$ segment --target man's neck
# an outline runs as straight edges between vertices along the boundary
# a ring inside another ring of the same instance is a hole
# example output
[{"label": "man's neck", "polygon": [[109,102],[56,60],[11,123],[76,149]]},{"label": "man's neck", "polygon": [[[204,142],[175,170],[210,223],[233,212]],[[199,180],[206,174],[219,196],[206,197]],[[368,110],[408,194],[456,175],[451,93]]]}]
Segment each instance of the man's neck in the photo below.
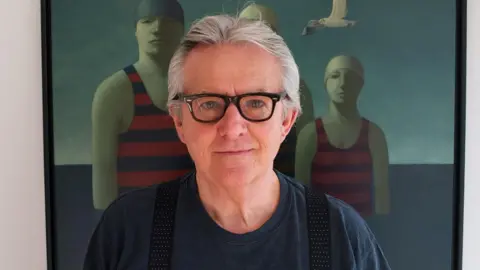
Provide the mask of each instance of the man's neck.
[{"label": "man's neck", "polygon": [[137,68],[147,73],[155,73],[156,75],[160,74],[165,77],[167,76],[168,71],[168,67],[170,59],[168,59],[160,54],[158,55],[149,55],[143,52],[139,52],[139,58],[136,64]]},{"label": "man's neck", "polygon": [[250,232],[259,228],[272,216],[279,203],[280,193],[280,182],[275,172],[272,169],[270,172],[257,176],[246,184],[241,186],[237,185],[230,185],[222,184],[228,181],[235,182],[226,179],[222,181],[218,180],[197,172],[197,182],[200,198],[205,208],[214,221],[221,227],[228,231],[239,234]]},{"label": "man's neck", "polygon": [[362,118],[361,117],[359,112],[358,111],[356,104],[349,104],[341,103],[343,104],[338,103],[330,102],[328,108],[328,117],[336,122],[353,122],[357,121]]}]

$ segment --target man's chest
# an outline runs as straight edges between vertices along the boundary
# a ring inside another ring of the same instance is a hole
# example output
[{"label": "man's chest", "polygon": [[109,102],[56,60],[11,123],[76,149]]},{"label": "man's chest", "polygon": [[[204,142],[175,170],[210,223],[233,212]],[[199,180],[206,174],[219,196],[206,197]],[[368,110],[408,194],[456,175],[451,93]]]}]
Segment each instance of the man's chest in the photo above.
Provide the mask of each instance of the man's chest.
[{"label": "man's chest", "polygon": [[247,234],[244,239],[236,237],[235,240],[221,238],[217,235],[213,235],[207,231],[203,230],[201,226],[197,228],[190,228],[189,230],[181,229],[183,225],[179,224],[180,230],[176,230],[176,235],[174,239],[174,246],[172,262],[172,270],[208,269],[211,270],[241,270],[239,269],[258,270],[272,269],[279,270],[288,269],[305,270],[309,269],[308,264],[308,239],[306,234],[303,230],[299,230],[298,225],[293,223],[283,224],[271,231],[255,235],[255,238],[250,238]]}]

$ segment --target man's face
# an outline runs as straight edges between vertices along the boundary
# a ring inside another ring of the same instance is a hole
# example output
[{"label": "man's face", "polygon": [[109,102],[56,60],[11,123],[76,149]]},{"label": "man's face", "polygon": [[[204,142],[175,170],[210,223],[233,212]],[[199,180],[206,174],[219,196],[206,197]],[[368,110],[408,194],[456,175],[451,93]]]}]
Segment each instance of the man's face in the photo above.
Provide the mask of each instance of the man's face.
[{"label": "man's face", "polygon": [[[217,179],[231,179],[229,184],[238,185],[245,184],[244,181],[261,172],[272,168],[274,159],[281,143],[293,125],[297,113],[294,109],[283,115],[284,106],[282,102],[278,102],[270,119],[263,122],[252,122],[243,118],[236,106],[230,104],[223,117],[217,123],[202,123],[195,120],[192,116],[186,104],[182,104],[181,110],[182,118],[174,117],[180,139],[186,144],[199,172],[205,172]],[[194,49],[187,57],[184,68],[184,94],[189,95],[203,93],[212,93],[233,96],[248,93],[262,91],[269,93],[282,93],[282,72],[280,64],[275,57],[253,44],[246,44],[238,45],[224,44],[212,46],[200,46]]]},{"label": "man's face", "polygon": [[361,77],[357,74],[349,69],[343,68],[334,71],[330,74],[326,82],[326,86],[327,92],[331,101],[335,103],[342,104],[354,104],[357,102],[360,91],[363,85],[363,81]]},{"label": "man's face", "polygon": [[178,45],[183,34],[183,25],[179,22],[173,19],[166,17],[146,17],[141,19],[137,22],[136,35],[140,50],[150,55],[156,55],[161,54],[173,55],[174,51]]}]

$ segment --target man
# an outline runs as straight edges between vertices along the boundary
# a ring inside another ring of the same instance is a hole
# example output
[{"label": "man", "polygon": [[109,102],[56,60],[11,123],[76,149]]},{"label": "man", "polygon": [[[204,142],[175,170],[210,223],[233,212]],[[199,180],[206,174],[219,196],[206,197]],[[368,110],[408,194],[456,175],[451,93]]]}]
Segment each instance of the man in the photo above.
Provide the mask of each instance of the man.
[{"label": "man", "polygon": [[171,180],[192,170],[194,166],[183,143],[178,139],[172,119],[168,114],[167,103],[168,92],[167,81],[168,64],[184,33],[184,21],[183,10],[177,0],[142,0],[139,5],[136,14],[136,36],[139,49],[139,58],[137,62],[113,74],[100,84],[95,94],[92,107],[93,155],[92,162],[93,176],[93,202],[95,209],[104,210],[120,193],[133,189]]},{"label": "man", "polygon": [[390,269],[381,249],[367,225],[350,206],[332,197],[321,194],[314,194],[293,179],[273,169],[273,161],[281,144],[301,112],[299,92],[299,70],[283,39],[262,22],[219,15],[206,17],[194,23],[173,57],[169,69],[169,107],[180,138],[186,145],[195,163],[195,170],[176,180],[128,193],[115,201],[105,212],[90,241],[83,269],[161,269],[184,270],[198,269],[221,270],[247,269],[306,270],[346,269],[367,270]]},{"label": "man", "polygon": [[[309,123],[315,119],[314,115],[313,100],[309,89],[305,81],[300,77],[300,101],[302,108],[302,113],[296,121],[294,126],[281,145],[278,153],[274,161],[274,168],[289,176],[295,177],[295,150],[297,142],[297,137],[300,130],[308,123]],[[240,18],[245,18],[255,20],[263,20],[274,31],[279,35],[279,29],[277,17],[275,11],[267,6],[254,3],[252,3],[242,10],[239,15]]]},{"label": "man", "polygon": [[376,214],[382,215],[390,213],[390,196],[388,174],[389,159],[386,139],[382,130],[374,123],[361,116],[358,110],[358,98],[364,83],[364,70],[359,60],[352,56],[340,55],[331,59],[327,65],[324,75],[324,80],[327,93],[329,97],[328,114],[306,125],[299,135],[297,143],[296,178],[314,189],[318,189],[344,201],[353,206],[364,218]]}]

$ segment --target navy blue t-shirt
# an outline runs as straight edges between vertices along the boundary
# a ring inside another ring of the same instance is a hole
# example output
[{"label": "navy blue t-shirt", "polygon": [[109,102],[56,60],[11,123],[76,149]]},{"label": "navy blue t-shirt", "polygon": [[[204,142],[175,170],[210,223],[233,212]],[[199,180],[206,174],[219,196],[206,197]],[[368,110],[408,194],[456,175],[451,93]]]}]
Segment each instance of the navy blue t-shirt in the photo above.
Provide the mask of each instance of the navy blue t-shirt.
[{"label": "navy blue t-shirt", "polygon": [[[233,234],[223,229],[214,222],[204,208],[199,197],[194,174],[182,179],[187,182],[180,188],[175,221],[172,261],[172,270],[234,270],[238,269],[259,270],[271,269],[280,270],[309,270],[309,252],[305,196],[304,187],[285,175],[278,173],[280,184],[280,203],[270,219],[260,229],[244,234]],[[91,238],[85,260],[84,270],[117,269],[133,270],[148,269],[148,263],[156,190],[156,185],[131,192],[121,196],[106,209]],[[389,270],[390,268],[378,243],[366,223],[352,207],[333,197],[327,196],[329,206],[331,238],[331,252],[332,270]]]}]

